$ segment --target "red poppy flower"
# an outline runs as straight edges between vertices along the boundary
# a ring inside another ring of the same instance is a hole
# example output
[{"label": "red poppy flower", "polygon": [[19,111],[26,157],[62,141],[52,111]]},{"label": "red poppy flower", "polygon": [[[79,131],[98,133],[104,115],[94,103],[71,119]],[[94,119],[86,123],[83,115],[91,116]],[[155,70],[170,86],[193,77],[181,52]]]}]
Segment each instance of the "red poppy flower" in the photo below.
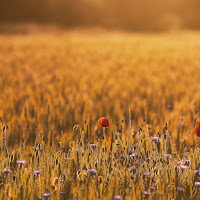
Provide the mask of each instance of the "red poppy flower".
[{"label": "red poppy flower", "polygon": [[107,118],[103,117],[99,118],[98,122],[99,126],[108,128],[111,124]]},{"label": "red poppy flower", "polygon": [[194,132],[199,138],[200,136],[200,122],[196,122],[198,123],[195,125],[195,129]]}]

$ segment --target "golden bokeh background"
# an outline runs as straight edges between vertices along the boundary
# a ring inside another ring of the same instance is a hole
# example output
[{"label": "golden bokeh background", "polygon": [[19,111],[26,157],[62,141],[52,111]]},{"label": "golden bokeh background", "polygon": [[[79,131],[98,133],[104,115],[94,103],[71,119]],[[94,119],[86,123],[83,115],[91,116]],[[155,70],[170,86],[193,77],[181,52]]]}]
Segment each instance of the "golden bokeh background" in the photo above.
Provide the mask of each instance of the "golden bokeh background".
[{"label": "golden bokeh background", "polygon": [[20,23],[34,22],[44,24],[54,24],[66,27],[85,26],[102,26],[108,28],[116,28],[130,30],[141,30],[145,31],[150,30],[162,30],[178,28],[191,29],[200,29],[200,19],[199,10],[200,4],[198,0],[189,1],[183,0],[153,0],[149,1],[145,0],[140,1],[136,0],[79,0],[74,1],[68,0],[28,0],[30,1],[22,0],[11,1],[13,0],[8,0],[6,1],[1,1],[0,14],[0,22],[5,23],[7,22]]}]

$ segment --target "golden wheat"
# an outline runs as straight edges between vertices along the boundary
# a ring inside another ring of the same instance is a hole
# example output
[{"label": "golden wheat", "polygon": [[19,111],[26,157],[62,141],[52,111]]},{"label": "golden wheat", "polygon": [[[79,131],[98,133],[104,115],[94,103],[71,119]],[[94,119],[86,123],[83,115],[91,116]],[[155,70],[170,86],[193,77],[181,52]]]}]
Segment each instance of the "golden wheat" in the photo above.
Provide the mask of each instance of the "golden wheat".
[{"label": "golden wheat", "polygon": [[[200,56],[200,37],[198,32],[187,32],[152,34],[137,34],[114,32],[87,32],[70,31],[63,33],[12,35],[0,35],[0,88],[1,92],[0,105],[0,115],[3,129],[1,138],[0,165],[0,199],[39,199],[51,193],[53,199],[121,199],[142,199],[147,196],[151,199],[179,199],[184,198],[199,199],[198,183],[199,177],[199,172],[193,172],[199,168],[199,148],[197,139],[193,132],[195,124],[199,120],[200,102],[200,86],[199,82]],[[108,117],[112,125],[106,129],[98,126],[99,117]]]}]

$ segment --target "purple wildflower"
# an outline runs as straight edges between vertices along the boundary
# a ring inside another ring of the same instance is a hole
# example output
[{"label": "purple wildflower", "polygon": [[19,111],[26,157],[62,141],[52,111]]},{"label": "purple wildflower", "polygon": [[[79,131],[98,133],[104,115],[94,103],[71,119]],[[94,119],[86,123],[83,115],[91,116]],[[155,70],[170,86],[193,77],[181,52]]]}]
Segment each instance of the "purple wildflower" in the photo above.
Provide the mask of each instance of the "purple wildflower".
[{"label": "purple wildflower", "polygon": [[196,171],[195,169],[194,174],[198,174],[199,176],[200,172],[200,169],[197,170]]},{"label": "purple wildflower", "polygon": [[195,185],[199,187],[200,187],[200,182],[195,182]]},{"label": "purple wildflower", "polygon": [[50,193],[44,193],[40,196],[43,198],[47,198],[45,199],[50,198],[52,197],[52,194]]},{"label": "purple wildflower", "polygon": [[87,91],[88,90],[83,88],[81,91],[82,93],[86,93]]},{"label": "purple wildflower", "polygon": [[174,163],[179,166],[182,165],[186,164],[185,163],[185,161],[181,160],[181,161],[176,162],[178,163]]},{"label": "purple wildflower", "polygon": [[32,172],[35,174],[33,175],[38,175],[42,173],[42,171],[40,170],[36,170]]},{"label": "purple wildflower", "polygon": [[87,172],[89,174],[96,174],[96,169],[88,169]]},{"label": "purple wildflower", "polygon": [[184,126],[184,123],[182,122],[179,123],[179,122],[175,125],[179,126],[177,127]]},{"label": "purple wildflower", "polygon": [[151,193],[150,191],[144,191],[143,194],[148,196],[152,194]]},{"label": "purple wildflower", "polygon": [[160,142],[160,139],[157,137],[151,137],[151,142],[155,142],[156,143]]},{"label": "purple wildflower", "polygon": [[190,160],[185,160],[185,164],[189,164],[190,162]]},{"label": "purple wildflower", "polygon": [[149,173],[145,173],[144,172],[143,177],[150,177],[151,175],[151,173],[147,172]]},{"label": "purple wildflower", "polygon": [[122,200],[122,197],[119,195],[115,195],[113,199],[116,200]]},{"label": "purple wildflower", "polygon": [[3,173],[7,174],[12,172],[12,170],[4,168],[3,170],[2,168],[2,173]]},{"label": "purple wildflower", "polygon": [[97,144],[90,144],[90,147],[94,149],[97,148]]},{"label": "purple wildflower", "polygon": [[179,167],[181,170],[185,170],[188,169],[188,166],[184,165],[180,165]]},{"label": "purple wildflower", "polygon": [[130,172],[135,172],[136,170],[136,168],[132,168],[128,169]]},{"label": "purple wildflower", "polygon": [[172,106],[170,104],[166,104],[166,108],[171,108]]},{"label": "purple wildflower", "polygon": [[184,191],[184,188],[181,187],[177,187],[177,190],[180,191]]},{"label": "purple wildflower", "polygon": [[22,165],[26,165],[28,163],[24,160],[17,160],[16,163]]},{"label": "purple wildflower", "polygon": [[172,158],[172,155],[170,154],[164,154],[164,156],[168,159]]},{"label": "purple wildflower", "polygon": [[63,191],[60,191],[61,196],[62,195],[65,195],[67,193]]},{"label": "purple wildflower", "polygon": [[135,166],[139,166],[143,163],[136,162],[134,164]]}]

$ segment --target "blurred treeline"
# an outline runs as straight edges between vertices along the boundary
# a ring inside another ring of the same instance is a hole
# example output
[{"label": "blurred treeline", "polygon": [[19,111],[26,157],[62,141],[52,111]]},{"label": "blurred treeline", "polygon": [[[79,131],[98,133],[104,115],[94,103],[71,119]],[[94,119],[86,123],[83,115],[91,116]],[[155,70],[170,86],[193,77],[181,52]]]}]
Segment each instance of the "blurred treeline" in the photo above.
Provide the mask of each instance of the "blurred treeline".
[{"label": "blurred treeline", "polygon": [[200,5],[200,0],[194,0],[190,1],[186,0],[116,0],[1,0],[0,11],[0,22],[3,23],[11,22],[27,23],[27,22],[51,24],[63,25],[67,27],[80,26],[101,26],[109,28],[117,28],[137,30],[181,28],[200,29],[200,15],[199,11]]}]

